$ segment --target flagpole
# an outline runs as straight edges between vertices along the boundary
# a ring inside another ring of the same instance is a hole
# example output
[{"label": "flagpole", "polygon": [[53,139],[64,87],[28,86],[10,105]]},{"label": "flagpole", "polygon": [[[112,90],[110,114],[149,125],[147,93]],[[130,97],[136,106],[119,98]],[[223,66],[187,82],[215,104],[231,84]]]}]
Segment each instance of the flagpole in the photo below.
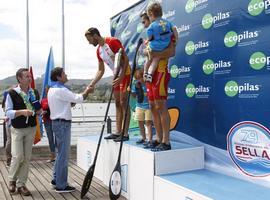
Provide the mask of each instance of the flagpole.
[{"label": "flagpole", "polygon": [[65,25],[64,10],[64,0],[62,0],[62,66],[64,69],[65,71]]},{"label": "flagpole", "polygon": [[26,0],[26,67],[29,68],[29,9],[28,0]]}]

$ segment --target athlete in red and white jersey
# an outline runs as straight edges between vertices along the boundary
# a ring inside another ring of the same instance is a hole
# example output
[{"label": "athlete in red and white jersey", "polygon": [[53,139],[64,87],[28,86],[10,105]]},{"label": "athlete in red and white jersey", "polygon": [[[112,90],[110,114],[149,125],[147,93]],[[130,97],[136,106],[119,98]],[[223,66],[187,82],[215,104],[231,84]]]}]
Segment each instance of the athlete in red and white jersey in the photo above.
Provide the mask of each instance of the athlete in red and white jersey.
[{"label": "athlete in red and white jersey", "polygon": [[[105,139],[113,139],[116,141],[120,141],[120,135],[123,123],[123,118],[125,115],[126,109],[125,111],[127,99],[127,88],[129,84],[130,80],[130,72],[131,72],[129,64],[128,58],[121,43],[117,38],[111,37],[101,37],[101,36],[97,28],[92,27],[86,31],[85,36],[89,43],[94,46],[98,46],[96,52],[98,60],[98,70],[94,78],[88,86],[90,88],[93,90],[96,84],[102,77],[105,71],[105,67],[104,62],[112,71],[115,76],[114,61],[115,55],[119,50],[120,48],[123,49],[122,63],[124,63],[120,65],[120,71],[118,77],[114,79],[112,83],[114,92],[115,103],[116,107],[116,133],[105,137]],[[127,123],[123,139],[128,140],[129,138],[128,133],[128,129],[129,123]],[[131,121],[130,120],[130,112],[128,108],[128,115],[127,122]]]}]

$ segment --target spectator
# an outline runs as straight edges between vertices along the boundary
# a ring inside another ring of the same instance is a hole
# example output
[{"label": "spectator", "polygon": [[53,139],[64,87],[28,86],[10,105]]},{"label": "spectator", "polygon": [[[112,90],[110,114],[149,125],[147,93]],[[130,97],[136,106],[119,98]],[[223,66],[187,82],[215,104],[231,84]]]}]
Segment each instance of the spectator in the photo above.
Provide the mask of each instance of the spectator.
[{"label": "spectator", "polygon": [[54,162],[55,160],[55,145],[56,147],[55,140],[55,136],[52,129],[52,122],[50,118],[50,111],[48,103],[47,94],[49,89],[48,85],[45,90],[46,90],[46,96],[41,100],[41,104],[43,112],[43,116],[42,116],[45,129],[47,134],[50,151],[51,155],[50,154],[50,159],[46,162]]},{"label": "spectator", "polygon": [[7,117],[11,120],[11,132],[12,146],[11,150],[12,156],[12,160],[9,172],[9,188],[10,193],[14,193],[17,187],[19,193],[20,193],[24,196],[28,196],[32,194],[25,185],[28,177],[30,158],[31,160],[33,142],[36,131],[36,115],[41,113],[40,105],[38,100],[39,96],[36,90],[35,91],[29,87],[32,81],[30,73],[27,68],[21,68],[16,72],[16,77],[18,82],[18,86],[10,90],[7,96],[6,101],[6,113]]}]

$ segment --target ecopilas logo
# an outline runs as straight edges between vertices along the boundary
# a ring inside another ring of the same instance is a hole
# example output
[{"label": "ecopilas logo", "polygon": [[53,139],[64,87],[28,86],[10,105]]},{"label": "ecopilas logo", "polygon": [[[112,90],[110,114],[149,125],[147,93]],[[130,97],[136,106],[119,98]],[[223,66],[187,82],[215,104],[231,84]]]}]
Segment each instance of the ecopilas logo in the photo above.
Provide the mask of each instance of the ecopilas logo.
[{"label": "ecopilas logo", "polygon": [[176,26],[177,31],[178,33],[178,35],[182,32],[190,30],[191,26],[191,24],[187,25],[182,25],[179,27]]},{"label": "ecopilas logo", "polygon": [[117,29],[121,27],[123,23],[122,21],[117,21],[119,22],[113,22],[112,27],[113,29]]},{"label": "ecopilas logo", "polygon": [[176,89],[174,88],[170,88],[169,86],[168,90],[168,94],[175,94],[176,93]]},{"label": "ecopilas logo", "polygon": [[187,85],[185,91],[185,92],[187,96],[187,97],[191,98],[195,95],[199,93],[209,93],[210,91],[210,87],[206,87],[202,85],[200,85],[197,87],[195,87],[195,85],[191,83],[190,83],[188,84]]},{"label": "ecopilas logo", "polygon": [[248,83],[245,83],[240,85],[235,81],[232,80],[227,82],[224,88],[225,94],[230,97],[233,97],[244,92],[257,91],[261,90],[260,89],[260,85],[256,85]]},{"label": "ecopilas logo", "polygon": [[132,12],[128,17],[129,23],[134,22],[138,17],[138,15],[139,17],[141,12],[139,11],[136,12]]},{"label": "ecopilas logo", "polygon": [[270,56],[266,56],[263,52],[256,52],[252,54],[249,60],[249,63],[252,69],[253,68],[255,70],[260,70],[266,66],[266,65],[269,66],[270,64]]},{"label": "ecopilas logo", "polygon": [[131,34],[131,31],[127,30],[123,32],[122,32],[121,36],[120,36],[122,40],[124,40],[128,38]]},{"label": "ecopilas logo", "polygon": [[191,68],[192,67],[187,67],[183,66],[179,67],[177,65],[173,65],[172,67],[171,65],[170,74],[172,78],[176,78],[182,73],[186,73],[190,72]]},{"label": "ecopilas logo", "polygon": [[202,69],[203,69],[203,71],[206,75],[210,75],[211,74],[215,71],[219,69],[223,69],[227,68],[226,69],[230,68],[232,64],[231,63],[233,62],[229,61],[225,61],[221,60],[215,63],[214,62],[213,60],[209,59],[208,59],[204,61]]},{"label": "ecopilas logo", "polygon": [[194,9],[195,8],[202,4],[206,2],[208,2],[208,0],[188,0],[185,6],[185,10],[187,13],[191,13]]},{"label": "ecopilas logo", "polygon": [[226,34],[224,38],[224,43],[226,47],[231,48],[229,47],[233,47],[238,43],[243,42],[245,40],[253,38],[257,38],[259,35],[259,31],[245,31],[239,34],[238,34],[234,31],[230,31],[227,33]]},{"label": "ecopilas logo", "polygon": [[162,17],[165,19],[171,18],[171,17],[175,16],[175,10],[170,10],[165,13],[163,13]]},{"label": "ecopilas logo", "polygon": [[227,13],[218,12],[220,13],[216,13],[218,14],[213,16],[213,15],[209,13],[205,14],[203,18],[202,19],[202,23],[201,21],[202,26],[204,29],[208,29],[212,27],[212,25],[218,22],[219,21],[226,19],[230,17],[230,12],[225,12]]},{"label": "ecopilas logo", "polygon": [[249,4],[248,5],[248,13],[253,16],[257,16],[261,14],[264,10],[268,10],[270,7],[270,0],[251,0]]},{"label": "ecopilas logo", "polygon": [[136,29],[137,33],[141,33],[144,29],[144,25],[141,23],[138,24]]},{"label": "ecopilas logo", "polygon": [[131,53],[135,50],[136,46],[136,44],[131,43],[128,45],[129,53]]},{"label": "ecopilas logo", "polygon": [[197,43],[192,42],[194,41],[188,41],[185,47],[185,51],[187,55],[191,55],[197,50],[203,48],[209,47],[209,43],[207,40],[206,42],[200,41]]}]

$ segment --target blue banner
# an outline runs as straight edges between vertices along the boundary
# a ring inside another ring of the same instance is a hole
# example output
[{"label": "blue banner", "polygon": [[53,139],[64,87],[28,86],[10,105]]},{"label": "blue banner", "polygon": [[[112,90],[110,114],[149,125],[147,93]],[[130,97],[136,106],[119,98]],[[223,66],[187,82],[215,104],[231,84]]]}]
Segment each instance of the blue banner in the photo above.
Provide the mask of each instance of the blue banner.
[{"label": "blue banner", "polygon": [[[164,1],[160,0],[163,8],[163,17],[172,22],[177,28],[179,40],[176,50],[176,56],[170,59],[169,67],[171,78],[169,88],[168,107],[177,107],[180,111],[179,121],[175,129],[176,131],[172,138],[178,140],[182,140],[184,134],[187,140],[192,141],[205,145],[206,151],[207,167],[222,173],[250,180],[269,187],[269,181],[268,175],[265,171],[270,171],[270,145],[269,135],[270,97],[269,93],[270,89],[270,4],[270,0],[176,0]],[[131,62],[133,57],[136,41],[141,37],[145,38],[145,31],[140,21],[140,15],[151,1],[140,1],[140,2],[115,16],[111,20],[111,35],[117,37],[123,42]]]},{"label": "blue banner", "polygon": [[54,67],[54,62],[53,49],[51,46],[50,50],[46,66],[44,77],[42,88],[42,98],[46,97],[47,96],[46,91],[46,87],[50,87],[52,86],[52,82],[50,78],[50,73],[51,71]]}]

